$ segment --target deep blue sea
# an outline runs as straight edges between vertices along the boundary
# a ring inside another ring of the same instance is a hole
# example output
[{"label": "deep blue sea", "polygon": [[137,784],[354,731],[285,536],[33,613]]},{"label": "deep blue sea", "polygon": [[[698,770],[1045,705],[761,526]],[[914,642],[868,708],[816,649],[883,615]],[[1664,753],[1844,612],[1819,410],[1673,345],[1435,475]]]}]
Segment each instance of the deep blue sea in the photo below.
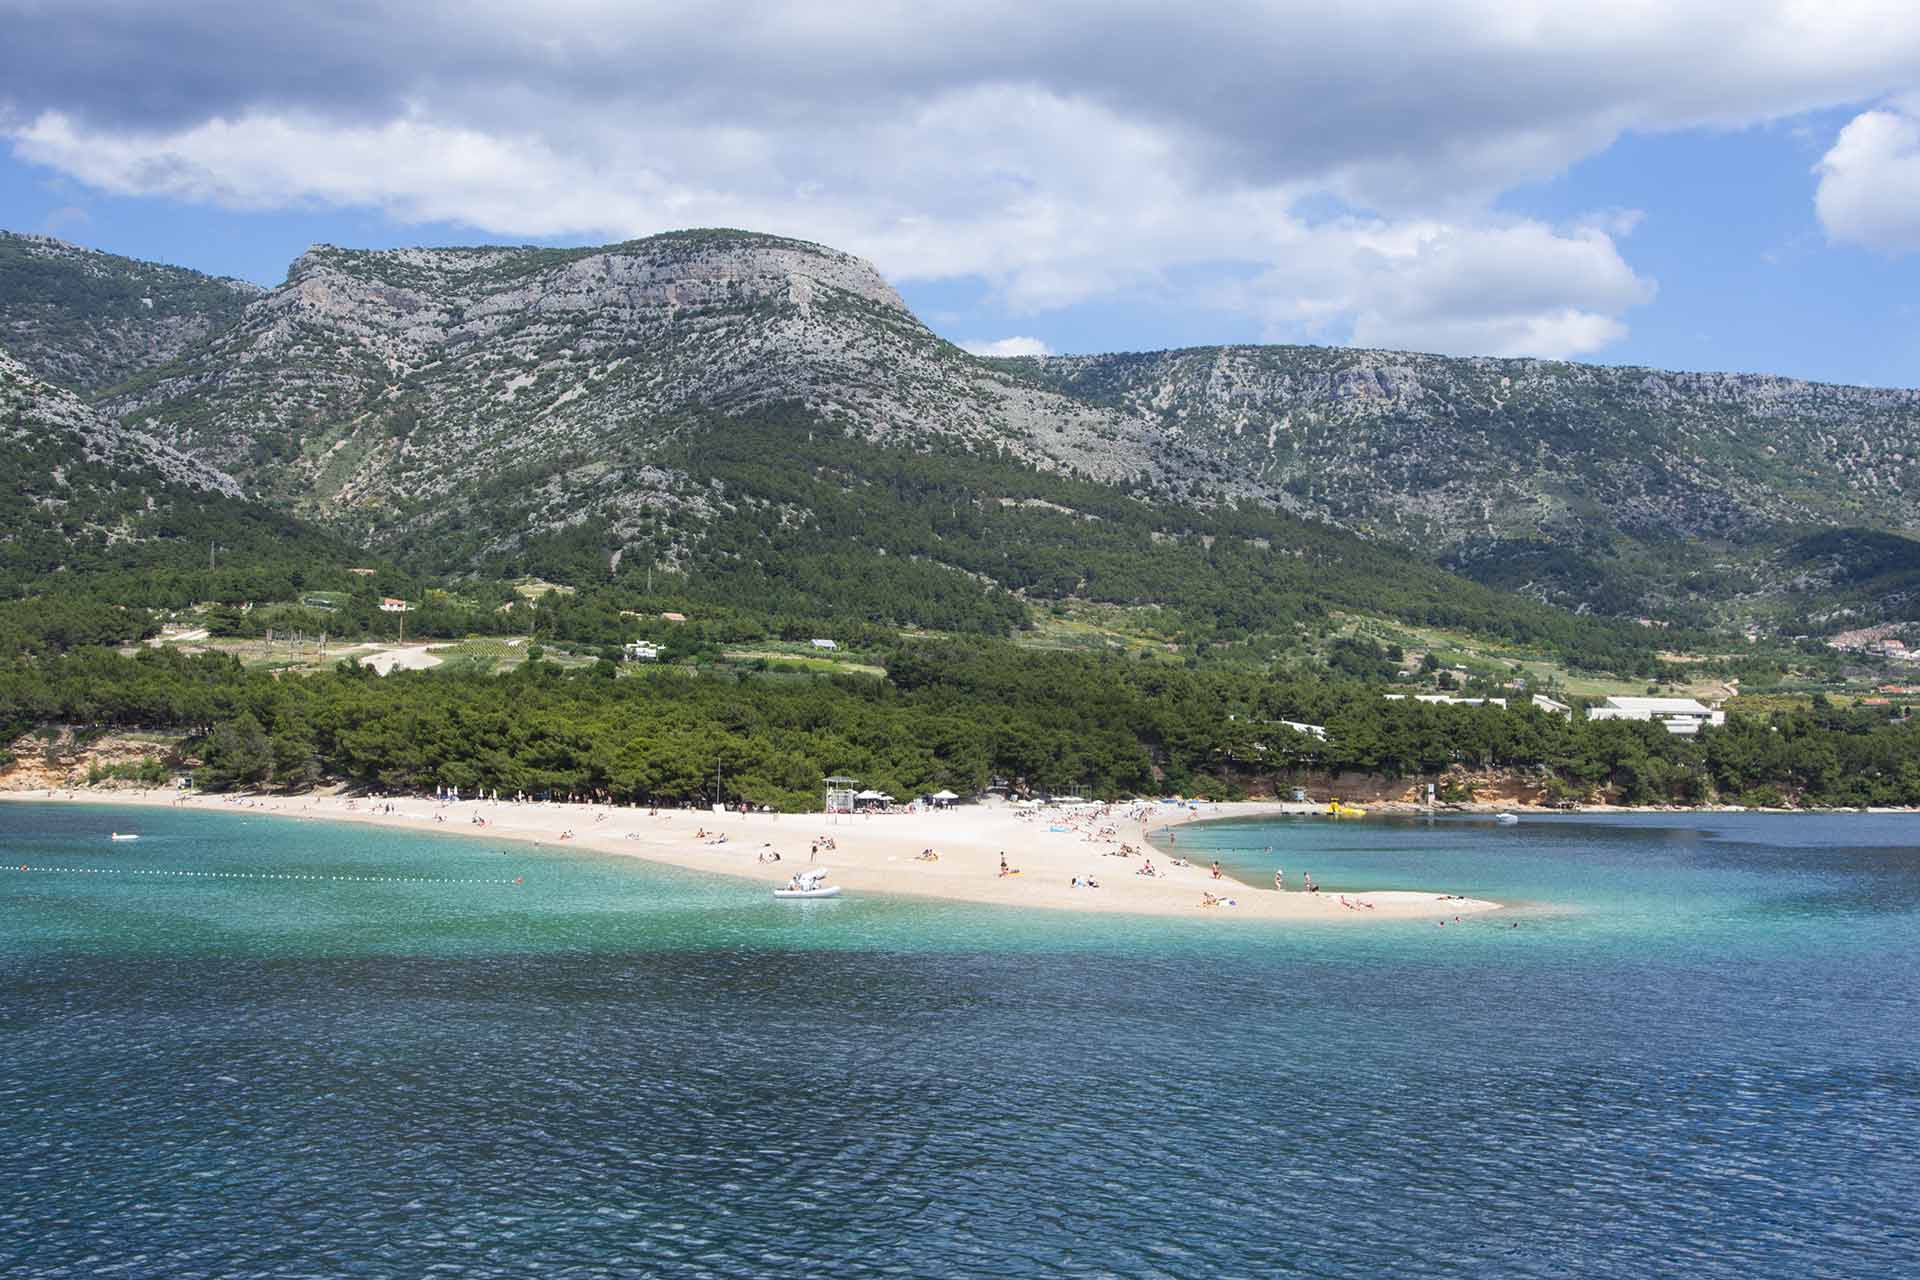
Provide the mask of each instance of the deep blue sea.
[{"label": "deep blue sea", "polygon": [[1920,1275],[1920,818],[1876,815],[1581,818],[1213,824],[1183,831],[1180,849],[1265,884],[1278,864],[1334,890],[1409,887],[1495,898],[1518,906],[1453,924],[1302,925],[1079,917],[868,897],[779,904],[754,885],[582,853],[247,816],[0,804],[0,1025],[0,1277],[1499,1276],[1894,1277]]}]

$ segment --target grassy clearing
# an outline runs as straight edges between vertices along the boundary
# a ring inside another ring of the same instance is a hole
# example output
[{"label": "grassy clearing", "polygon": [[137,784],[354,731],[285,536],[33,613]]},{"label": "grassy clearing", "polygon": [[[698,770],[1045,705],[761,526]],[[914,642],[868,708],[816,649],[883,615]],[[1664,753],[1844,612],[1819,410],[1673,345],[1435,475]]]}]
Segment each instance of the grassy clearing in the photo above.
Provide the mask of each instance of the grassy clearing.
[{"label": "grassy clearing", "polygon": [[724,650],[721,655],[724,661],[735,664],[766,662],[770,670],[806,673],[855,674],[883,678],[886,673],[884,667],[843,658],[833,658],[795,650],[770,649]]},{"label": "grassy clearing", "polygon": [[575,595],[575,588],[531,577],[515,582],[513,586],[516,593],[527,599],[537,599],[547,594],[556,592],[563,595]]},{"label": "grassy clearing", "polygon": [[1089,652],[1109,652],[1131,657],[1144,653],[1158,659],[1179,660],[1181,650],[1168,648],[1177,633],[1173,619],[1163,610],[1152,607],[1133,608],[1084,602],[1067,602],[1035,612],[1033,630],[1016,634],[1014,643],[1025,648]]}]

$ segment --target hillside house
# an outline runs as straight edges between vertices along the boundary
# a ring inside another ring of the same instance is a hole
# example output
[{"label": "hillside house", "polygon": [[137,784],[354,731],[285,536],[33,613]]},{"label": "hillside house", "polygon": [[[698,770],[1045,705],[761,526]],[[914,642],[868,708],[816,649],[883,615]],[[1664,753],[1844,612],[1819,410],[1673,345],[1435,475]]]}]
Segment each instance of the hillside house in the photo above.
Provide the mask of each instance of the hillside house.
[{"label": "hillside house", "polygon": [[810,641],[812,649],[830,652],[837,651],[837,642],[831,639],[815,638]]},{"label": "hillside house", "polygon": [[623,648],[625,658],[630,661],[657,661],[660,653],[658,646],[644,641],[626,643]]},{"label": "hillside house", "polygon": [[403,613],[409,611],[410,606],[406,600],[388,597],[382,599],[379,606],[381,611],[391,613]]}]

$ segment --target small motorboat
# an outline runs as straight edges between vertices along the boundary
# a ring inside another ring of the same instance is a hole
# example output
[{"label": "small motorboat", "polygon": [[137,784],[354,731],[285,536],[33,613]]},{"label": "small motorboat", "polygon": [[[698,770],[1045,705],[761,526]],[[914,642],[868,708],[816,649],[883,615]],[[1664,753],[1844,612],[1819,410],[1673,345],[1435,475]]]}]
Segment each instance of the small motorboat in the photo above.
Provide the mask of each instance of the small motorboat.
[{"label": "small motorboat", "polygon": [[111,841],[134,841],[140,838],[138,834],[134,833],[127,833],[113,832],[111,835]]},{"label": "small motorboat", "polygon": [[840,886],[829,886],[823,883],[828,873],[824,870],[811,870],[795,874],[786,886],[775,888],[772,895],[778,898],[789,899],[838,897],[841,892]]},{"label": "small motorboat", "polygon": [[1518,816],[1514,814],[1506,812],[1500,812],[1493,817],[1496,824],[1505,825],[1517,824],[1519,820]]}]

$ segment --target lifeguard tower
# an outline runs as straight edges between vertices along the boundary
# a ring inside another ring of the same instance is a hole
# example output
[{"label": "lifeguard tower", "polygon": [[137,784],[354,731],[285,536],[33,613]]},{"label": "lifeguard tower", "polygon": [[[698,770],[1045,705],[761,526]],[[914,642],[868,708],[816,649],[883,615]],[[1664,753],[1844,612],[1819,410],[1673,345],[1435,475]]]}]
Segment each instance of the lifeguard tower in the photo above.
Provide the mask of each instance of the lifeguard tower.
[{"label": "lifeguard tower", "polygon": [[824,812],[830,814],[853,812],[856,791],[859,786],[859,779],[851,777],[835,775],[825,778],[825,791]]}]

